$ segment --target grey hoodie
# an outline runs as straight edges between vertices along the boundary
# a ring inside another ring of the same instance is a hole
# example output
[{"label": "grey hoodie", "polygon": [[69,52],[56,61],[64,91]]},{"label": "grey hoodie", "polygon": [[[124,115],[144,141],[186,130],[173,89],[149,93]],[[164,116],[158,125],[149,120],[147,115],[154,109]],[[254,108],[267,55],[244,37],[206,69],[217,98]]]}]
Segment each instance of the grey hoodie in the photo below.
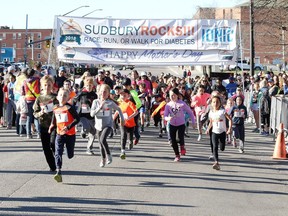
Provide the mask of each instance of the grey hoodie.
[{"label": "grey hoodie", "polygon": [[121,110],[114,101],[110,100],[109,99],[105,100],[105,103],[101,109],[100,106],[101,102],[99,99],[95,99],[92,104],[91,110],[90,113],[91,117],[95,117],[95,126],[96,130],[101,131],[106,127],[113,127],[113,123],[112,110],[113,109],[119,112],[119,115],[121,119],[121,121],[124,121],[124,117],[122,112]]}]

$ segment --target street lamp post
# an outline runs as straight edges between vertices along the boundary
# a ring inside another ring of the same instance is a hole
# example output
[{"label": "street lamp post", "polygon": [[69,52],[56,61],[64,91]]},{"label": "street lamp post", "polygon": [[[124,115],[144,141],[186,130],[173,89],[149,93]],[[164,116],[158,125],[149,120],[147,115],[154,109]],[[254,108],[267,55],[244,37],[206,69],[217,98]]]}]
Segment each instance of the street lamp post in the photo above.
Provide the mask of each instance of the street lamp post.
[{"label": "street lamp post", "polygon": [[62,15],[63,16],[65,16],[81,8],[86,7],[90,7],[87,5],[83,5],[85,6],[81,6],[74,9]]},{"label": "street lamp post", "polygon": [[283,63],[282,67],[282,71],[285,71],[285,32],[287,29],[287,27],[286,26],[282,26],[281,28],[282,32],[282,59]]},{"label": "street lamp post", "polygon": [[96,9],[92,11],[82,16],[82,17],[86,17],[86,16],[91,14],[96,11],[103,11],[103,9]]},{"label": "street lamp post", "polygon": [[2,38],[0,38],[0,62],[2,62]]}]

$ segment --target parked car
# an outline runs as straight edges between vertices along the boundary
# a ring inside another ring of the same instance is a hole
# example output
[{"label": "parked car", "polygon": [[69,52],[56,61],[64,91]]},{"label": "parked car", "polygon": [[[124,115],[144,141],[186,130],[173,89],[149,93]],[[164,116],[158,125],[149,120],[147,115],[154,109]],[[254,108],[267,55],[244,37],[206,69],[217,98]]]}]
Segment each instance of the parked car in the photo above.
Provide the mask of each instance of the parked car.
[{"label": "parked car", "polygon": [[[229,70],[240,70],[238,71],[242,70],[242,66],[243,68],[243,70],[250,70],[250,63],[246,60],[242,60],[242,64],[241,65],[241,60],[238,60],[235,65],[229,65]],[[255,63],[254,66],[254,70],[264,70],[264,68],[262,64]]]},{"label": "parked car", "polygon": [[113,65],[112,68],[114,71],[117,70],[124,70],[128,69],[132,70],[136,67],[133,65]]}]

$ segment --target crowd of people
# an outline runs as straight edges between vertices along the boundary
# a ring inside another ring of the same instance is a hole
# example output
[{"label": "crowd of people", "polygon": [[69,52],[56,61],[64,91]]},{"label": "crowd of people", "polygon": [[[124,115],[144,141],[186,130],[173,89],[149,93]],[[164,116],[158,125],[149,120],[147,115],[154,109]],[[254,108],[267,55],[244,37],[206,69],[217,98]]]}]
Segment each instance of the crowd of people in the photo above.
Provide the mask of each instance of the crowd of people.
[{"label": "crowd of people", "polygon": [[[1,74],[0,107],[1,126],[10,129],[15,126],[17,136],[30,138],[40,138],[44,154],[51,171],[56,172],[54,179],[58,182],[62,182],[62,157],[65,146],[68,158],[73,158],[77,131],[79,131],[82,138],[87,139],[87,154],[93,155],[95,138],[98,138],[101,159],[99,166],[104,167],[112,162],[112,157],[108,143],[109,139],[119,133],[121,134],[119,155],[122,160],[126,160],[126,150],[131,149],[141,141],[141,134],[153,123],[159,130],[159,139],[166,134],[168,143],[173,149],[175,162],[181,161],[181,156],[186,155],[185,137],[189,137],[189,128],[197,128],[198,134],[197,141],[201,141],[204,132],[210,137],[211,155],[209,159],[213,160],[213,169],[220,170],[218,150],[224,151],[226,143],[231,143],[240,153],[244,153],[245,133],[245,121],[249,116],[255,119],[255,128],[253,132],[260,132],[264,136],[269,135],[269,128],[271,97],[280,94],[288,94],[288,77],[284,72],[276,75],[272,72],[261,72],[252,77],[247,74],[243,76],[231,75],[226,84],[219,78],[212,79],[207,75],[192,77],[191,73],[184,71],[182,76],[178,77],[163,73],[157,77],[144,71],[138,73],[137,69],[124,76],[119,72],[115,74],[105,70],[99,71],[97,76],[92,76],[88,71],[83,74],[80,83],[76,84],[74,80],[69,78],[65,67],[59,67],[57,75],[53,77],[41,72],[41,63],[36,63],[33,68],[27,68],[17,71],[11,65],[6,74]],[[244,95],[245,90],[250,96],[246,99]]]}]

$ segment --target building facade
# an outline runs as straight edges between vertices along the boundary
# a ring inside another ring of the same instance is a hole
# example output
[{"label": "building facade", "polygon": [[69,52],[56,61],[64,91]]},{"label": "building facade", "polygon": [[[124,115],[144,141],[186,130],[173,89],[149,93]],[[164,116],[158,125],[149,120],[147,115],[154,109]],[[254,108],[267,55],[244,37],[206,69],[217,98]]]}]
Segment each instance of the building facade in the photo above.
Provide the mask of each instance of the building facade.
[{"label": "building facade", "polygon": [[[266,64],[282,64],[284,58],[287,63],[288,56],[286,53],[286,46],[288,45],[288,32],[286,33],[287,37],[285,37],[286,28],[281,27],[288,25],[287,17],[283,16],[281,18],[281,9],[272,8],[266,7],[254,7],[254,37],[255,57],[255,61],[259,63]],[[235,19],[239,21],[241,32],[242,52],[243,58],[249,60],[250,58],[250,4],[244,4],[231,8],[199,8],[195,15],[194,14],[193,19]],[[240,49],[237,55],[240,59]],[[240,46],[240,40],[239,42],[239,48]]]},{"label": "building facade", "polygon": [[[27,42],[35,42],[32,44],[27,46],[27,62],[34,61],[38,61],[43,63],[44,65],[47,61],[49,52],[49,47],[44,40],[51,37],[52,29],[28,29],[27,34]],[[25,56],[24,58],[25,53],[26,31],[25,29],[18,29],[0,28],[0,48],[13,48],[15,51],[15,55],[14,62],[24,62]],[[2,58],[0,62],[6,60]],[[36,42],[40,40],[42,42]]]}]

